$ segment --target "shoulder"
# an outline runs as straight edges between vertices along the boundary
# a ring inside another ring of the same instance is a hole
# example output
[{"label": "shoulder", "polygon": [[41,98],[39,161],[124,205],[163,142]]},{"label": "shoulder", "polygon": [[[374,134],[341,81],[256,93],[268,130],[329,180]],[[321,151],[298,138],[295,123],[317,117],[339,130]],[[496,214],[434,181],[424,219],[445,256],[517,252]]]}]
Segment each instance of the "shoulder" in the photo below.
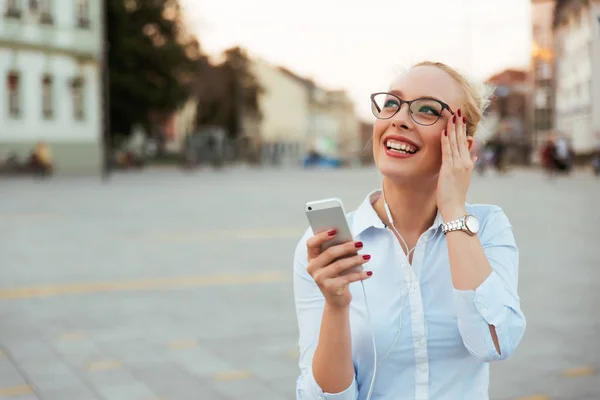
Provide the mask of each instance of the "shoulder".
[{"label": "shoulder", "polygon": [[480,223],[480,237],[483,239],[496,237],[499,233],[512,230],[512,225],[508,217],[502,208],[496,205],[488,204],[467,204],[466,207],[468,213],[474,215]]},{"label": "shoulder", "polygon": [[500,206],[491,204],[468,204],[467,202],[466,207],[468,213],[473,215],[482,223],[491,219],[504,218],[508,219],[504,211]]}]

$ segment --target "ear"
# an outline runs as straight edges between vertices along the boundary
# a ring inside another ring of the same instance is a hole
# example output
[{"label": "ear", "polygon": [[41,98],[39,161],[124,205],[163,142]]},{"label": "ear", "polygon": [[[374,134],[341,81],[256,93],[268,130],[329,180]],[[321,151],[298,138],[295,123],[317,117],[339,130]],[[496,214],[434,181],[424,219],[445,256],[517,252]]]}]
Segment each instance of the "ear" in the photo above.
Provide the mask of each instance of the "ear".
[{"label": "ear", "polygon": [[467,136],[467,144],[469,151],[471,151],[474,141],[474,140],[473,136]]}]

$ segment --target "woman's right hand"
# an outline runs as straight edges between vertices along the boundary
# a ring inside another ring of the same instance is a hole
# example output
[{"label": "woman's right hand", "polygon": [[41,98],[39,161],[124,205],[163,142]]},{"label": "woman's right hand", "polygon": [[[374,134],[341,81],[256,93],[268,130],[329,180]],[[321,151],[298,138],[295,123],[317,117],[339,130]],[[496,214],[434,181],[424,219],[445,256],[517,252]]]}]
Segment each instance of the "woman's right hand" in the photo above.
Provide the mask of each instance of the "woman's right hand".
[{"label": "woman's right hand", "polygon": [[329,305],[341,308],[348,307],[352,298],[348,287],[350,283],[367,279],[372,275],[372,271],[348,271],[354,267],[360,266],[369,261],[371,255],[361,255],[356,252],[363,247],[362,242],[349,242],[330,247],[321,253],[322,245],[335,237],[336,231],[332,230],[316,234],[307,240],[308,264],[307,270],[319,287]]}]

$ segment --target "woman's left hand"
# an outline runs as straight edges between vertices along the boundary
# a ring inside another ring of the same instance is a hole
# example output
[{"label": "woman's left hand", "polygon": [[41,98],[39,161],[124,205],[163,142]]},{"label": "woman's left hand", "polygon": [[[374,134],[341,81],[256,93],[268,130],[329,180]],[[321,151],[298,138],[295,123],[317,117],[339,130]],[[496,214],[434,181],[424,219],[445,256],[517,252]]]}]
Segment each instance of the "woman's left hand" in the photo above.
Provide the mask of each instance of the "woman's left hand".
[{"label": "woman's left hand", "polygon": [[471,156],[468,142],[473,139],[467,139],[465,119],[460,109],[448,120],[447,129],[441,134],[442,165],[440,171],[437,189],[437,206],[445,222],[460,218],[466,214],[465,204],[467,192],[470,184],[471,175],[476,158]]}]

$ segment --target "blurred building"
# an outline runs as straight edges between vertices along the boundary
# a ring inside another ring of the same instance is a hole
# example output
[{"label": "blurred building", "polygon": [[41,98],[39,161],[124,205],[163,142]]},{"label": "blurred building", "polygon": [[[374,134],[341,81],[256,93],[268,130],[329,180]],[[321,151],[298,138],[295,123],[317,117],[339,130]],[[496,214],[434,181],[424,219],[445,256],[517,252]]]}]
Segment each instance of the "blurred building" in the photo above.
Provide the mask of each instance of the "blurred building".
[{"label": "blurred building", "polygon": [[263,152],[263,159],[266,163],[281,164],[297,164],[306,154],[309,149],[316,150],[320,155],[337,159],[347,163],[359,159],[360,128],[354,105],[345,91],[324,89],[311,80],[300,76],[285,68],[272,65],[262,59],[253,60],[253,71],[264,91],[260,97],[260,109],[263,116],[259,127]]},{"label": "blurred building", "polygon": [[16,152],[22,156],[27,155],[37,141],[45,141],[52,151],[57,172],[99,172],[102,164],[102,152],[101,85],[99,65],[101,54],[101,2],[86,0],[58,1],[43,0],[0,0],[0,75],[3,80],[0,102],[0,152]]},{"label": "blurred building", "polygon": [[[327,106],[328,114],[336,121],[337,131],[332,132],[332,138],[335,145],[335,152],[333,156],[341,160],[345,163],[351,163],[359,161],[361,148],[360,147],[361,138],[360,133],[360,122],[357,116],[354,104],[345,91],[341,90],[329,91],[327,97]],[[317,129],[317,134],[321,133]]]},{"label": "blurred building", "polygon": [[373,135],[373,130],[374,126],[372,122],[360,121],[360,156],[361,164],[365,165],[374,164],[373,147],[372,139]]},{"label": "blurred building", "polygon": [[289,73],[261,59],[253,59],[251,67],[252,72],[264,90],[259,100],[262,117],[259,128],[264,162],[275,164],[297,164],[300,160],[304,151],[309,130],[310,111],[309,106],[309,90],[306,84]]},{"label": "blurred building", "polygon": [[533,38],[530,71],[530,85],[532,89],[529,101],[530,117],[532,121],[531,144],[536,148],[551,134],[554,122],[554,81],[553,26],[553,16],[556,0],[532,0],[531,6],[532,24],[532,34]]},{"label": "blurred building", "polygon": [[556,105],[555,126],[559,134],[565,135],[569,138],[573,149],[576,154],[589,154],[600,146],[600,0],[558,0],[554,15],[554,30],[556,57]]},{"label": "blurred building", "polygon": [[528,134],[531,130],[531,122],[527,110],[527,103],[530,91],[527,79],[527,71],[508,69],[492,76],[485,81],[496,89],[486,116],[488,136],[484,138],[491,141],[500,140],[506,144],[508,152],[509,162],[516,163],[529,163],[530,139]]}]

